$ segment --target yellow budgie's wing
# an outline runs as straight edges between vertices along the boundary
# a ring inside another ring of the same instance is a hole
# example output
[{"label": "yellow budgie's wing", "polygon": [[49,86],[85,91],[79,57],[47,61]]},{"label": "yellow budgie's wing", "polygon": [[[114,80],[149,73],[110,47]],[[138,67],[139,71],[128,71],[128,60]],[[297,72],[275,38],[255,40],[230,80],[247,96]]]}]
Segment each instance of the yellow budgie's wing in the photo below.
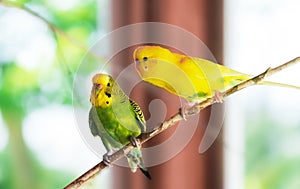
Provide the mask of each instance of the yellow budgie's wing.
[{"label": "yellow budgie's wing", "polygon": [[205,77],[209,85],[212,92],[217,91],[222,91],[240,83],[250,78],[250,75],[245,74],[226,67],[221,65],[204,59],[198,58],[193,58],[192,60],[198,65],[204,74],[200,75]]},{"label": "yellow budgie's wing", "polygon": [[220,71],[222,76],[225,83],[226,88],[227,86],[232,87],[230,86],[236,85],[251,78],[251,75],[250,75],[243,73],[237,71],[227,67],[223,66],[219,64],[217,64],[218,68]]},{"label": "yellow budgie's wing", "polygon": [[[209,74],[208,71],[212,69],[203,64],[199,64],[199,59],[193,58],[187,56],[176,54],[175,54],[177,61],[175,62],[178,67],[184,72],[187,79],[184,80],[184,82],[181,82],[181,86],[176,89],[179,91],[180,96],[182,96],[189,100],[200,99],[206,98],[212,95],[213,91],[210,84],[211,84],[213,78],[214,77],[210,78],[210,75],[214,73]],[[179,76],[174,76],[177,77]]]}]

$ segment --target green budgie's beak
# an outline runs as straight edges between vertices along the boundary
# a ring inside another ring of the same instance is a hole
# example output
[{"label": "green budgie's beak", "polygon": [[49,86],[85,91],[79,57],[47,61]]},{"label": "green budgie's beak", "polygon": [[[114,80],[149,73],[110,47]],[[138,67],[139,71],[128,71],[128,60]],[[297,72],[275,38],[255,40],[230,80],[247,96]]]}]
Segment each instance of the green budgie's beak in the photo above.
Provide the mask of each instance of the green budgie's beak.
[{"label": "green budgie's beak", "polygon": [[94,88],[93,86],[94,90],[94,94],[96,97],[100,94],[99,93],[103,87],[101,84],[95,83],[94,84]]}]

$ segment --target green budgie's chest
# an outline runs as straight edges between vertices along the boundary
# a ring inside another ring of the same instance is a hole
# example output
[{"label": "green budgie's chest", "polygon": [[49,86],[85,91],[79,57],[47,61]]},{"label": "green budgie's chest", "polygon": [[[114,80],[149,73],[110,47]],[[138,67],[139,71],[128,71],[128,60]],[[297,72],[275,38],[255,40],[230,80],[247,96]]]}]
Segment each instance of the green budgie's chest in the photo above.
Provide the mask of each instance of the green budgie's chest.
[{"label": "green budgie's chest", "polygon": [[129,143],[131,135],[132,136],[136,137],[137,136],[141,133],[141,130],[138,125],[135,118],[132,113],[129,107],[129,104],[125,103],[127,104],[115,106],[110,106],[106,108],[97,107],[97,113],[102,124],[107,133],[115,140],[120,143],[124,145]]}]

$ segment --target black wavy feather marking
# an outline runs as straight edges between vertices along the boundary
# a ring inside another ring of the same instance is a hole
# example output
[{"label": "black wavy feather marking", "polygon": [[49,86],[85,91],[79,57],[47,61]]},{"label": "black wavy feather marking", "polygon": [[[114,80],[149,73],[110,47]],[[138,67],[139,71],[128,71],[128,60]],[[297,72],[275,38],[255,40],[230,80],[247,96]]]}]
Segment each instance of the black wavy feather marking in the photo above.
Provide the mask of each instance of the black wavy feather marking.
[{"label": "black wavy feather marking", "polygon": [[140,107],[139,107],[137,103],[131,100],[130,99],[130,103],[133,108],[134,111],[141,120],[144,120],[143,112],[142,112]]},{"label": "black wavy feather marking", "polygon": [[146,122],[142,111],[138,104],[134,101],[130,99],[129,99],[131,107],[135,114],[135,118],[136,118],[138,122],[142,132],[146,132],[146,124],[145,124]]}]

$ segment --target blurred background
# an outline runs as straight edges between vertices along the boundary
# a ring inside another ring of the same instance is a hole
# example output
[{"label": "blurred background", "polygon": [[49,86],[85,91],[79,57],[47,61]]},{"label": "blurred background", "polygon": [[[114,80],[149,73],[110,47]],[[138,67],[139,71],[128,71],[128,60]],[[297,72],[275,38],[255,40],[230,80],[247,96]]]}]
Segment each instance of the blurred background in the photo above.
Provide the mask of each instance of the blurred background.
[{"label": "blurred background", "polygon": [[[146,21],[153,21],[173,24],[182,27],[200,38],[209,48],[219,62],[242,72],[257,74],[270,67],[274,67],[300,55],[300,27],[298,23],[300,2],[296,0],[223,0],[191,0],[188,5],[185,0],[130,0],[126,1],[118,0],[109,1],[105,0],[67,0],[63,1],[51,0],[15,0],[13,1],[0,1],[0,165],[0,188],[6,189],[15,188],[62,188],[101,160],[87,146],[79,134],[73,112],[72,94],[73,80],[83,56],[88,56],[90,62],[101,64],[104,57],[97,57],[86,50],[97,40],[112,30],[128,24]],[[209,114],[209,110],[202,112],[203,119],[188,146],[174,158],[164,164],[148,168],[154,179],[148,182],[140,173],[132,174],[127,169],[115,166],[102,172],[93,180],[85,184],[82,188],[188,188],[267,189],[300,188],[300,120],[299,91],[275,87],[255,86],[237,93],[225,100],[225,123],[218,139],[208,151],[202,154],[198,154],[198,147],[205,128],[205,121]],[[296,66],[270,78],[274,80],[300,86],[299,72],[300,66]],[[123,59],[125,63],[120,68],[110,68],[113,75],[132,62],[131,56],[125,53]],[[142,102],[139,94],[132,94],[143,108],[147,110],[147,103]],[[170,101],[165,103],[171,106],[172,97],[162,91],[155,95],[162,95]],[[168,110],[168,117],[177,111],[178,106],[174,105]],[[158,137],[157,142],[172,134],[174,129]],[[87,74],[93,71],[93,65],[89,70],[85,70]],[[149,101],[154,96],[148,95]]]}]

